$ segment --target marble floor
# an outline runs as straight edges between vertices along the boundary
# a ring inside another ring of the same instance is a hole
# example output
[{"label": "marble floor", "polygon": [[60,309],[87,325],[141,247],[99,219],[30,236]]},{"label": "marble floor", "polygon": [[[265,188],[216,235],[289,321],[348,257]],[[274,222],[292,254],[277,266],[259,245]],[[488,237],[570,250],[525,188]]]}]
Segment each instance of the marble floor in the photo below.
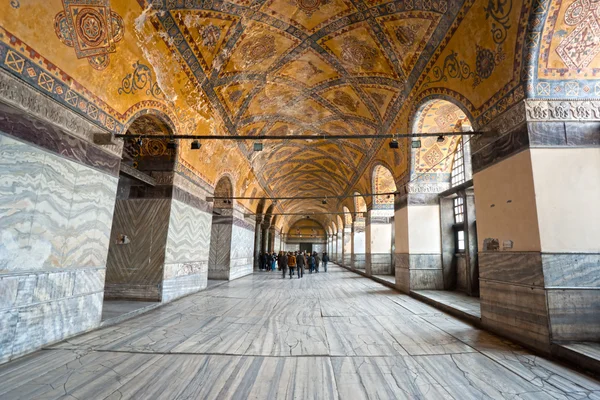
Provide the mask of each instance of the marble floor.
[{"label": "marble floor", "polygon": [[455,309],[463,312],[477,318],[481,318],[481,303],[479,297],[472,297],[460,292],[453,291],[433,290],[415,290],[414,292],[435,302]]},{"label": "marble floor", "polygon": [[488,333],[474,328],[425,304],[354,273],[332,265],[328,273],[306,274],[303,279],[282,279],[279,273],[260,273],[208,289],[115,325],[73,338],[0,367],[0,399],[374,399],[600,399],[600,382],[554,362],[549,361]]},{"label": "marble floor", "polygon": [[158,304],[155,302],[132,301],[120,300],[104,300],[103,302],[102,315],[101,320],[104,321],[119,317]]}]

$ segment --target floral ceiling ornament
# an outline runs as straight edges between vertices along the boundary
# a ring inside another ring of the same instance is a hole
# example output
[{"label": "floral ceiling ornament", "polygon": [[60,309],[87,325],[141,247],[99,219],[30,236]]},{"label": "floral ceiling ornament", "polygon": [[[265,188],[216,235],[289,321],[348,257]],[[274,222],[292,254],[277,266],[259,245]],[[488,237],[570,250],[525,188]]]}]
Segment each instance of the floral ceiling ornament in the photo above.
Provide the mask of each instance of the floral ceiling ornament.
[{"label": "floral ceiling ornament", "polygon": [[56,35],[66,45],[74,48],[77,58],[87,58],[89,63],[94,69],[103,70],[109,65],[109,53],[116,53],[116,43],[123,39],[124,31],[124,24],[122,18],[115,12],[110,9],[110,0],[63,0],[63,10],[55,16],[54,26]]},{"label": "floral ceiling ornament", "polygon": [[163,99],[163,92],[153,78],[150,68],[138,61],[133,64],[134,71],[126,75],[122,80],[121,87],[117,88],[120,95],[125,94],[134,94],[139,90],[144,90],[147,86],[146,93],[158,99]]},{"label": "floral ceiling ornament", "polygon": [[507,33],[511,26],[510,23],[510,13],[512,10],[512,0],[489,0],[488,6],[484,8],[486,19],[492,18],[495,22],[492,22],[491,30],[494,42],[498,45],[503,44],[507,38]]}]

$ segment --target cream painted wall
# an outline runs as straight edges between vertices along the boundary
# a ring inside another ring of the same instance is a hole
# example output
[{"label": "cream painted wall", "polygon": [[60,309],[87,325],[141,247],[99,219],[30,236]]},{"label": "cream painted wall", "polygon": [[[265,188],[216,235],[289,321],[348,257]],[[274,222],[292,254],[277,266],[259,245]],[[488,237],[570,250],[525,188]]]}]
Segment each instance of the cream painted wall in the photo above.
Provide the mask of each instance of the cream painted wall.
[{"label": "cream painted wall", "polygon": [[408,206],[408,213],[409,250],[410,254],[441,254],[441,248],[440,214],[438,205],[429,205],[427,206]]},{"label": "cream painted wall", "polygon": [[[479,251],[483,251],[483,243],[486,238],[494,238],[499,240],[501,252],[503,247],[503,242],[507,240],[513,240],[513,248],[509,251],[540,251],[541,249],[530,150],[526,150],[473,175],[475,196],[478,244]],[[558,185],[555,189],[557,194],[561,189]]]},{"label": "cream painted wall", "polygon": [[370,252],[374,254],[380,253],[391,253],[392,226],[392,224],[373,224],[369,226],[370,234]]},{"label": "cream painted wall", "polygon": [[409,253],[409,242],[408,219],[408,206],[396,211],[395,212],[394,220],[395,226],[395,253]]},{"label": "cream painted wall", "polygon": [[541,250],[545,252],[600,252],[600,148],[574,149],[531,149],[531,160],[533,168],[533,178],[541,244]]},{"label": "cream painted wall", "polygon": [[365,254],[366,252],[366,236],[365,231],[361,231],[363,232],[355,232],[354,235],[354,243],[353,254]]}]

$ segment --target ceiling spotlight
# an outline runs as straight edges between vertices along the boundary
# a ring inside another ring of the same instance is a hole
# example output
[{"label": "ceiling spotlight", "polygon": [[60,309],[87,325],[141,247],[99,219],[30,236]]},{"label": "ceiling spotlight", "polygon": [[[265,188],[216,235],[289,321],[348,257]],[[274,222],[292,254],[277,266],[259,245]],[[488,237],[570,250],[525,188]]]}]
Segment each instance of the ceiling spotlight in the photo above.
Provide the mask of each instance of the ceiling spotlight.
[{"label": "ceiling spotlight", "polygon": [[391,139],[389,143],[389,147],[392,149],[397,149],[399,148],[399,144],[397,140],[395,139]]},{"label": "ceiling spotlight", "polygon": [[391,198],[391,195],[388,194],[387,197],[388,199]]},{"label": "ceiling spotlight", "polygon": [[197,150],[201,148],[201,143],[197,140],[193,140],[191,144],[191,149],[193,150]]},{"label": "ceiling spotlight", "polygon": [[253,150],[256,152],[262,151],[263,149],[263,144],[259,142],[255,142],[253,145]]},{"label": "ceiling spotlight", "polygon": [[171,149],[173,150],[177,148],[177,142],[173,141],[171,141],[167,143],[167,149]]},{"label": "ceiling spotlight", "polygon": [[414,148],[421,148],[421,140],[413,140],[411,143],[411,147]]},{"label": "ceiling spotlight", "polygon": [[310,219],[310,216],[306,216],[306,219]]},{"label": "ceiling spotlight", "polygon": [[322,200],[322,204],[325,205],[327,204],[327,199],[326,198]]},{"label": "ceiling spotlight", "polygon": [[141,147],[143,144],[143,138],[141,137],[139,137],[136,142],[137,146]]},{"label": "ceiling spotlight", "polygon": [[439,135],[441,136],[438,136],[437,141],[439,143],[443,143],[445,141],[445,137],[443,135]]}]

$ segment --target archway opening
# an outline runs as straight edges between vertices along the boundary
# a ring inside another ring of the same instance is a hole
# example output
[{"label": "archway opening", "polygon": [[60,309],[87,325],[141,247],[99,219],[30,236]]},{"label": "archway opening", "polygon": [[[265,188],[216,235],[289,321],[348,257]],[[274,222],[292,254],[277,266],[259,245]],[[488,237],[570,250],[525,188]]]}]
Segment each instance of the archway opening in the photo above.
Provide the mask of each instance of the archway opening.
[{"label": "archway opening", "polygon": [[208,280],[229,280],[231,269],[231,243],[233,219],[233,185],[231,181],[227,176],[223,176],[217,183],[214,192],[214,198],[219,197],[222,199],[215,199],[213,209],[208,267]]},{"label": "archway opening", "polygon": [[373,169],[372,180],[372,187],[373,193],[385,193],[379,196],[374,196],[372,209],[369,216],[369,226],[367,239],[370,245],[369,264],[371,274],[395,281],[394,253],[395,249],[394,240],[394,195],[388,193],[395,193],[397,189],[394,178],[390,170],[382,165],[378,165]]},{"label": "archway opening", "polygon": [[287,244],[290,246],[296,251],[316,252],[321,253],[324,251],[326,245],[327,237],[325,229],[319,221],[311,218],[303,218],[298,220],[291,225],[287,234]]},{"label": "archway opening", "polygon": [[127,139],[124,144],[110,238],[107,261],[103,310],[102,320],[114,317],[162,300],[162,284],[164,273],[165,251],[170,211],[170,185],[163,182],[170,182],[176,159],[176,149],[168,140],[151,138],[155,135],[169,135],[173,133],[169,125],[157,115],[145,114],[135,119],[128,128],[127,134],[139,135],[140,139]]},{"label": "archway opening", "polygon": [[[477,248],[474,193],[473,189],[470,150],[470,136],[446,136],[438,138],[434,137],[423,139],[421,148],[413,151],[412,173],[411,182],[418,191],[421,186],[429,185],[429,191],[438,191],[441,259],[443,289],[465,293],[472,296],[479,296],[479,278],[477,256]],[[445,100],[437,99],[426,103],[422,106],[415,120],[415,132],[420,133],[453,132],[472,132],[472,126],[466,114],[457,105]]]},{"label": "archway opening", "polygon": [[352,254],[352,262],[351,260],[352,267],[360,270],[365,271],[366,267],[366,217],[367,207],[364,199],[358,192],[354,192],[354,202],[355,216],[353,221]]}]

